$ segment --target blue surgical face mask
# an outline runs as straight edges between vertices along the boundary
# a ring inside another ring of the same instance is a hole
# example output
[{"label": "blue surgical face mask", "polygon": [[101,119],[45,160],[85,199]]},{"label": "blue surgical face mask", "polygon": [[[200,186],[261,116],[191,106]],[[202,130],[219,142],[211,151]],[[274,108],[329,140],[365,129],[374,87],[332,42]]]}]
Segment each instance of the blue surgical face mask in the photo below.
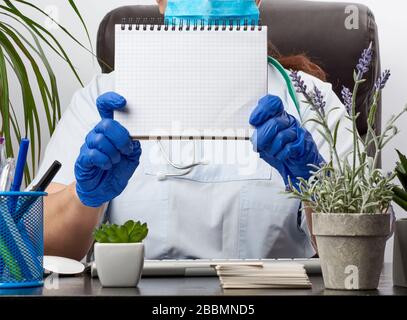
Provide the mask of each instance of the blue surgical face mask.
[{"label": "blue surgical face mask", "polygon": [[182,22],[199,20],[199,21],[203,20],[206,24],[210,21],[227,21],[228,23],[232,20],[234,24],[240,23],[242,25],[246,23],[252,24],[254,21],[257,25],[259,18],[259,10],[254,0],[168,0],[165,16],[166,20],[170,23],[174,23],[178,24]]}]

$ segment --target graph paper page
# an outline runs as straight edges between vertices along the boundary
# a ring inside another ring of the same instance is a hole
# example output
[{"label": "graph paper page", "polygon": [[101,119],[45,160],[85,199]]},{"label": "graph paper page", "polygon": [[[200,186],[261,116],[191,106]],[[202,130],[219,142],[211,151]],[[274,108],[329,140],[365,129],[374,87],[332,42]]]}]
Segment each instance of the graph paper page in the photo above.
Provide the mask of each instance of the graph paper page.
[{"label": "graph paper page", "polygon": [[189,30],[151,30],[149,26],[145,29],[122,30],[121,25],[116,25],[115,65],[116,91],[127,99],[126,109],[115,112],[115,119],[124,125],[133,137],[145,138],[150,137],[224,137],[246,138],[251,136],[252,129],[248,123],[250,114],[259,99],[267,93],[267,27],[251,30]]}]

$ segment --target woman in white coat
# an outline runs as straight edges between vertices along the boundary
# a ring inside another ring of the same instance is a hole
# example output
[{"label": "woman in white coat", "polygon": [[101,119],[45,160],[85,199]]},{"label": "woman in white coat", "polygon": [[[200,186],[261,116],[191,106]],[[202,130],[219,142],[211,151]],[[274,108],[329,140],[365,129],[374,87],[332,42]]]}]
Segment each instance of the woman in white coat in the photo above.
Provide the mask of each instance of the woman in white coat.
[{"label": "woman in white coat", "polygon": [[[103,218],[119,225],[130,219],[148,222],[150,232],[146,240],[146,257],[150,259],[181,258],[261,258],[310,257],[315,254],[300,203],[284,193],[288,180],[309,175],[309,164],[318,165],[329,156],[328,145],[311,124],[302,127],[299,122],[313,117],[313,111],[302,102],[303,96],[292,97],[286,82],[275,66],[270,64],[268,68],[269,95],[260,99],[249,121],[257,129],[253,140],[257,154],[249,142],[227,141],[212,141],[196,142],[184,141],[163,142],[165,153],[171,154],[173,162],[184,162],[193,152],[196,159],[205,159],[209,164],[198,166],[187,172],[175,169],[162,159],[166,157],[155,141],[131,141],[126,129],[112,119],[114,109],[126,107],[125,98],[111,92],[114,87],[114,73],[96,76],[90,84],[76,93],[64,114],[47,148],[38,176],[56,159],[64,165],[48,189],[49,196],[45,200],[45,253],[79,259],[84,258],[92,243],[92,231]],[[339,108],[332,112],[332,123],[339,118],[343,119],[338,135],[343,157],[349,149],[351,141],[345,108],[334,93],[331,85],[324,81],[324,72],[304,56],[282,57],[270,47],[270,53],[288,69],[297,70],[309,88],[317,86],[326,102],[326,109]],[[161,11],[165,11],[166,1],[158,1]]]}]

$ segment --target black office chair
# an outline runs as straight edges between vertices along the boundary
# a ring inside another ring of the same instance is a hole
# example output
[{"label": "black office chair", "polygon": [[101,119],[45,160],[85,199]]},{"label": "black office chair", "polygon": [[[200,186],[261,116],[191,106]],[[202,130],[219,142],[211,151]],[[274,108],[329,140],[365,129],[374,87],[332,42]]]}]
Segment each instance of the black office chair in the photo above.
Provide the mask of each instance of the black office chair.
[{"label": "black office chair", "polygon": [[[343,85],[353,88],[353,71],[362,51],[373,42],[374,54],[372,66],[367,76],[368,81],[361,87],[357,100],[357,108],[360,113],[358,128],[359,132],[363,135],[367,133],[366,121],[370,103],[369,98],[374,88],[375,79],[380,73],[380,58],[377,26],[372,12],[365,5],[345,3],[334,3],[290,0],[264,0],[261,6],[261,22],[269,27],[269,38],[282,54],[287,55],[301,53],[305,53],[322,67],[328,73],[328,81],[332,83],[334,90],[339,97]],[[121,22],[123,18],[144,18],[148,17],[157,18],[161,17],[157,6],[153,5],[145,6],[140,5],[119,7],[106,15],[99,27],[97,43],[97,53],[103,73],[108,73],[114,70],[114,25]],[[359,19],[359,29],[348,30],[345,26],[345,21],[349,14],[344,10],[351,5],[358,9]],[[379,101],[375,127],[376,131],[380,133],[381,125],[381,101]]]}]

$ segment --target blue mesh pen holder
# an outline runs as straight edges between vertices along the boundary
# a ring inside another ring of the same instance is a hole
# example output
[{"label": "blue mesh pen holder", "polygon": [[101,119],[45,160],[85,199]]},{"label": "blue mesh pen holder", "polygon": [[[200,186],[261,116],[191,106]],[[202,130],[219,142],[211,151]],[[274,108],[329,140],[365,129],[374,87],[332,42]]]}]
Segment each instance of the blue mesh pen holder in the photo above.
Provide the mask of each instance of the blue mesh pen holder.
[{"label": "blue mesh pen holder", "polygon": [[43,197],[47,195],[45,192],[0,192],[0,288],[15,288],[41,286],[43,285]]}]

